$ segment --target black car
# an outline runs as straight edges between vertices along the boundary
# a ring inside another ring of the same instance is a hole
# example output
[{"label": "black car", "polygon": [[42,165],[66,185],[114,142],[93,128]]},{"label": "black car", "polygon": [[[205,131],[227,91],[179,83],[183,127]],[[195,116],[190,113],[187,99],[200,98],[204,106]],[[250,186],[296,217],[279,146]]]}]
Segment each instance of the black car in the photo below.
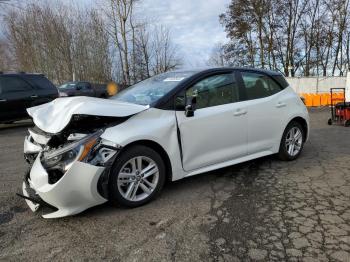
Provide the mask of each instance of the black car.
[{"label": "black car", "polygon": [[71,81],[73,82],[68,82],[58,87],[60,93],[60,97],[75,96],[85,96],[98,97],[105,98],[108,96],[107,91],[107,85],[105,84],[93,84],[89,82],[83,81]]},{"label": "black car", "polygon": [[14,73],[0,73],[0,123],[10,123],[18,120],[25,119],[29,117],[26,110],[28,108],[49,102],[58,97],[58,91],[54,84],[51,83],[44,75],[40,74]]}]

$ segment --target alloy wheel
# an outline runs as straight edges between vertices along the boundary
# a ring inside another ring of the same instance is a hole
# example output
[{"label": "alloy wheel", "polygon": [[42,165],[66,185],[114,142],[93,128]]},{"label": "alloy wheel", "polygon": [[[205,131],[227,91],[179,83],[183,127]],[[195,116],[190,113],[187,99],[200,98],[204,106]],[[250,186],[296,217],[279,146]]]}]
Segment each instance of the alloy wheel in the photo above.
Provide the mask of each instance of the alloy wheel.
[{"label": "alloy wheel", "polygon": [[302,132],[299,128],[294,126],[294,127],[289,130],[287,134],[285,143],[287,152],[291,156],[295,156],[300,152],[302,145],[303,141],[303,137]]},{"label": "alloy wheel", "polygon": [[155,161],[148,157],[144,156],[138,156],[132,158],[126,162],[120,170],[117,183],[119,192],[126,200],[133,201],[141,201],[150,196],[157,186],[159,179],[159,169]]}]

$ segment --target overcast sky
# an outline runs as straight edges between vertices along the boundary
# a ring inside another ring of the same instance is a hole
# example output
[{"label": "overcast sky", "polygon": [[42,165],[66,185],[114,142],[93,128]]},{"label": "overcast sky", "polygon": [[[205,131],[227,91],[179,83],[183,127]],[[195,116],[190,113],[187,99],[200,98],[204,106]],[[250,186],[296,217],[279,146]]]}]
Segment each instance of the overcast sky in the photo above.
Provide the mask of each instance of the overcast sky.
[{"label": "overcast sky", "polygon": [[180,49],[185,58],[185,66],[203,66],[208,58],[213,47],[218,42],[226,42],[226,35],[223,28],[219,22],[219,15],[225,11],[230,1],[228,0],[142,0],[140,9],[144,12],[146,17],[153,17],[154,22],[158,22],[166,26],[171,29],[172,38],[174,42]]},{"label": "overcast sky", "polygon": [[[139,11],[144,17],[153,22],[164,25],[170,29],[173,42],[177,45],[181,54],[184,58],[184,67],[193,67],[204,66],[214,45],[219,42],[226,43],[226,35],[223,28],[219,22],[219,15],[225,11],[230,1],[231,0],[139,0]],[[73,3],[89,6],[102,3],[104,1],[96,0],[79,0]],[[70,3],[74,2],[71,0],[55,0]],[[45,0],[49,3],[53,0]]]}]

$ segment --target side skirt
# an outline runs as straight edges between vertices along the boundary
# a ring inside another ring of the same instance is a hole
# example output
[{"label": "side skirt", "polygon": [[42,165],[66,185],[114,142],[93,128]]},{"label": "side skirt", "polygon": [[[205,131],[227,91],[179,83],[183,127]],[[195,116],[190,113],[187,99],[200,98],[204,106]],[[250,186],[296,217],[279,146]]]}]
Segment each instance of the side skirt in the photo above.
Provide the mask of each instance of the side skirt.
[{"label": "side skirt", "polygon": [[235,159],[216,164],[200,168],[192,171],[185,175],[185,177],[188,177],[202,173],[203,173],[218,169],[233,165],[244,162],[262,157],[269,155],[275,154],[275,152],[269,151],[261,151],[263,152],[255,153],[250,155]]}]

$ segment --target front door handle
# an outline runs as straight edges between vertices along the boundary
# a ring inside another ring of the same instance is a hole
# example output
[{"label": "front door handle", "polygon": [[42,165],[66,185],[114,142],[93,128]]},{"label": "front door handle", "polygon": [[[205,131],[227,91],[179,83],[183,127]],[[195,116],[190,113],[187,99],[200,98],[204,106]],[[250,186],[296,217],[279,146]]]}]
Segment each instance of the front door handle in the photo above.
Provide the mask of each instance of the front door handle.
[{"label": "front door handle", "polygon": [[234,112],[234,116],[239,116],[244,115],[248,112],[246,110],[238,109]]},{"label": "front door handle", "polygon": [[31,98],[38,98],[38,95],[32,95]]},{"label": "front door handle", "polygon": [[286,103],[282,102],[278,102],[276,106],[277,108],[281,108],[286,106]]}]

